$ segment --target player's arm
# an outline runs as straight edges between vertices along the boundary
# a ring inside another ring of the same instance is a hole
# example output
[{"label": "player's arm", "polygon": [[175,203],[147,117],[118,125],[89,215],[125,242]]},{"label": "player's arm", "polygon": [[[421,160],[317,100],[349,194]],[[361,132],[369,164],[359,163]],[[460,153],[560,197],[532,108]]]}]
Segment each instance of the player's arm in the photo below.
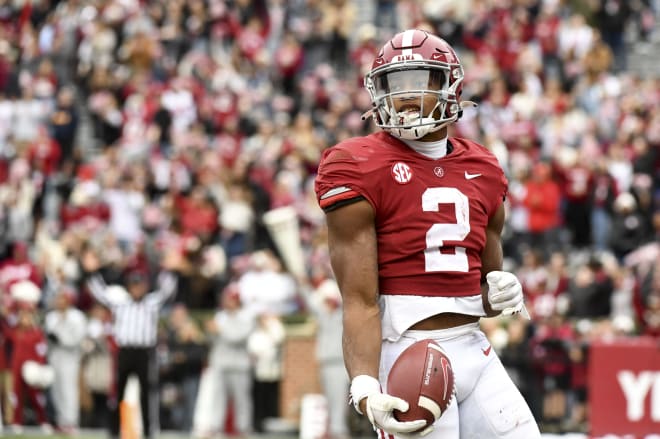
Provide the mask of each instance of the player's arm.
[{"label": "player's arm", "polygon": [[[374,428],[399,437],[422,428],[427,424],[423,419],[403,422],[397,421],[394,416],[394,410],[407,411],[410,405],[402,399],[382,393],[378,378],[381,348],[381,323],[378,299],[378,260],[374,210],[364,195],[356,187],[363,176],[352,154],[334,147],[325,154],[315,183],[320,205],[326,213],[331,264],[342,296],[343,316],[343,351],[345,365],[351,379],[350,392],[351,400],[359,413],[367,416]],[[420,435],[426,434],[433,429],[429,425]],[[354,186],[351,182],[359,182]]]},{"label": "player's arm", "polygon": [[482,253],[482,266],[481,270],[482,276],[482,301],[485,312],[488,317],[496,316],[500,314],[507,315],[519,313],[529,319],[527,311],[524,305],[524,298],[521,284],[514,273],[502,271],[503,261],[503,255],[501,237],[505,219],[504,205],[500,204],[495,213],[490,219],[486,231],[486,244]]},{"label": "player's arm", "polygon": [[345,364],[351,379],[359,375],[378,376],[381,340],[380,312],[378,302],[378,286],[377,245],[373,209],[367,201],[360,200],[326,212],[328,231],[328,241],[332,267],[342,295],[343,303],[343,348]]},{"label": "player's arm", "polygon": [[489,286],[486,277],[488,272],[501,270],[503,265],[503,253],[501,240],[501,236],[505,220],[505,213],[504,204],[501,203],[494,215],[490,219],[486,229],[486,243],[481,256],[481,283],[482,301],[487,317],[491,317],[499,315],[501,311],[493,310],[488,299]]},{"label": "player's arm", "polygon": [[[408,411],[409,405],[404,400],[381,393],[378,377],[381,347],[381,326],[378,293],[377,243],[373,209],[367,201],[361,200],[347,203],[333,210],[326,210],[328,229],[328,235],[331,263],[343,298],[343,348],[345,365],[351,378],[351,397],[359,412],[366,415],[374,427],[402,437],[406,434],[424,427],[427,421],[423,420],[400,422],[393,417],[393,410]],[[419,435],[427,434],[434,428],[430,426]]]}]

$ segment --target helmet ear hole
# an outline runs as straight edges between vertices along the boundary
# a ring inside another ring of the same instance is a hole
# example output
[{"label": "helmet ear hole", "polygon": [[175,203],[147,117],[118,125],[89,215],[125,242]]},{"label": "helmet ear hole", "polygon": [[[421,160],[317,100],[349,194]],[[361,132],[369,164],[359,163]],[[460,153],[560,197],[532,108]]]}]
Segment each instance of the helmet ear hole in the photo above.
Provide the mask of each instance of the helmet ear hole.
[{"label": "helmet ear hole", "polygon": [[456,103],[453,103],[447,107],[447,115],[450,117],[457,115],[462,113],[460,106]]}]

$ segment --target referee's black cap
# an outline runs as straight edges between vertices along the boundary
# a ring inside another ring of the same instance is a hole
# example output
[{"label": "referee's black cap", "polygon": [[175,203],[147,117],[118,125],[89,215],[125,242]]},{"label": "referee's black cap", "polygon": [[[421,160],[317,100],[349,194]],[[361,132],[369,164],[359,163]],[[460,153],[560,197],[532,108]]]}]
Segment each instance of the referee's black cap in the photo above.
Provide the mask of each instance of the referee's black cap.
[{"label": "referee's black cap", "polygon": [[138,283],[146,281],[148,278],[147,274],[143,271],[137,270],[132,270],[127,273],[126,279],[127,283],[131,284],[132,283]]}]

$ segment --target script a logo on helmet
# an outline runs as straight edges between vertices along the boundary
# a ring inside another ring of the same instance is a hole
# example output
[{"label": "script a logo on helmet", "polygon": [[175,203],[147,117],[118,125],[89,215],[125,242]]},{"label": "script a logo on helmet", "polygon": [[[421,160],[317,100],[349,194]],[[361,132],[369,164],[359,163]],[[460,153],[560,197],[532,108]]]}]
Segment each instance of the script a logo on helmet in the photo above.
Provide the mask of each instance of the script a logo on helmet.
[{"label": "script a logo on helmet", "polygon": [[413,173],[411,168],[406,164],[402,162],[398,162],[392,166],[391,172],[392,176],[397,183],[402,184],[406,184],[410,182],[412,178]]}]

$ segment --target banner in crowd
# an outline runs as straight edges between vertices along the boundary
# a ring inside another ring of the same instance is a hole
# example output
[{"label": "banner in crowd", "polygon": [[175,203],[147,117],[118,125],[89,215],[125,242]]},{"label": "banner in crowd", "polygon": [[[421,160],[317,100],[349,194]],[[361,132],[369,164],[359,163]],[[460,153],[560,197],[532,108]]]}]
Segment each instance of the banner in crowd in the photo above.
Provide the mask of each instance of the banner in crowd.
[{"label": "banner in crowd", "polygon": [[623,338],[605,342],[594,342],[591,347],[589,361],[589,395],[591,436],[600,436],[609,434],[624,435],[632,435],[641,438],[648,434],[660,432],[660,341],[649,338]]}]

